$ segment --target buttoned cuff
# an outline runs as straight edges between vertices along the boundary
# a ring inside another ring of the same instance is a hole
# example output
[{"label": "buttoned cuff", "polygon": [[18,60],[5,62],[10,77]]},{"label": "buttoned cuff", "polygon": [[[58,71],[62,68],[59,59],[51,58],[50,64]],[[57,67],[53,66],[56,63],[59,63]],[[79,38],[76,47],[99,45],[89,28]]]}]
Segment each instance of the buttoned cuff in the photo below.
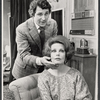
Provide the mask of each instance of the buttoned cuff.
[{"label": "buttoned cuff", "polygon": [[41,59],[42,58],[38,57],[36,59],[36,64],[40,66],[44,65],[41,63]]}]

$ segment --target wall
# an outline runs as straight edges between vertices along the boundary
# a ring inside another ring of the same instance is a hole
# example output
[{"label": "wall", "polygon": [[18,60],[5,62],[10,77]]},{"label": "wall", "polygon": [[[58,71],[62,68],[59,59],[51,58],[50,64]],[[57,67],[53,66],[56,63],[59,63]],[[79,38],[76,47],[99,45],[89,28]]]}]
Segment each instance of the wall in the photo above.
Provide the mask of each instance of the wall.
[{"label": "wall", "polygon": [[55,2],[52,0],[48,0],[50,3],[52,7],[52,10],[56,10],[62,8],[60,9],[64,9],[64,17],[63,15],[64,19],[64,24],[63,22],[64,27],[63,28],[65,37],[67,34],[66,35],[67,27],[65,29],[66,24],[65,19],[67,19],[66,15],[69,10],[67,9],[66,8],[67,3],[66,0],[59,0],[59,2]]},{"label": "wall", "polygon": [[52,6],[52,10],[57,10],[55,9],[63,8],[64,10],[64,36],[67,36],[65,37],[70,38],[69,34],[71,27],[71,18],[70,20],[71,14],[71,10],[73,6],[73,3],[70,4],[70,0],[58,0],[58,2],[53,2],[53,0],[47,0],[50,1]]},{"label": "wall", "polygon": [[10,2],[6,1],[8,0],[3,0],[3,27],[2,31],[4,32],[2,32],[3,38],[3,50],[7,44],[8,46],[9,44],[9,40],[10,42],[9,38],[9,34],[8,21],[8,14],[10,11]]},{"label": "wall", "polygon": [[84,38],[88,40],[89,48],[92,49],[93,49],[93,53],[98,54],[98,33],[96,27],[97,29],[97,20],[96,22],[97,19],[97,15],[98,17],[96,8],[95,7],[95,12],[96,10],[94,18],[95,19],[94,24],[95,27],[94,32],[95,35],[93,36],[89,36],[81,35],[82,36],[76,35],[70,35],[69,33],[71,29],[71,13],[75,12],[74,11],[74,0],[59,0],[59,2],[55,3],[57,2],[53,2],[52,7],[53,5],[53,9],[65,8],[64,9],[64,35],[71,40],[75,42],[76,48],[80,47],[80,39]]},{"label": "wall", "polygon": [[[94,30],[94,34],[96,35],[92,36],[90,36],[80,35],[82,36],[78,35],[70,35],[70,39],[74,41],[76,46],[76,48],[80,47],[80,39],[84,38],[88,40],[89,44],[89,48],[94,50],[92,51],[96,54],[98,54],[98,33],[96,29],[97,27],[96,16],[97,18],[97,12],[95,11],[97,11],[95,7],[94,12],[95,10],[94,23],[94,27],[95,25]],[[73,8],[71,12],[73,13],[73,11],[74,13]],[[73,1],[73,3],[74,3],[74,2]],[[71,4],[72,4],[72,3],[71,2]]]}]

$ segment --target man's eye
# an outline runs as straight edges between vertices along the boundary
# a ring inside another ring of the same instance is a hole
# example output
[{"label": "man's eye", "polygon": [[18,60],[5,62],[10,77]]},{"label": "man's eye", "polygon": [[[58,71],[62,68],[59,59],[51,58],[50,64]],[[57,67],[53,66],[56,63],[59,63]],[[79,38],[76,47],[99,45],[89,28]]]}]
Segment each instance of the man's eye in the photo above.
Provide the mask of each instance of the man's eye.
[{"label": "man's eye", "polygon": [[40,16],[42,16],[42,13],[37,14]]},{"label": "man's eye", "polygon": [[49,15],[49,12],[47,12],[46,11],[45,16]]}]

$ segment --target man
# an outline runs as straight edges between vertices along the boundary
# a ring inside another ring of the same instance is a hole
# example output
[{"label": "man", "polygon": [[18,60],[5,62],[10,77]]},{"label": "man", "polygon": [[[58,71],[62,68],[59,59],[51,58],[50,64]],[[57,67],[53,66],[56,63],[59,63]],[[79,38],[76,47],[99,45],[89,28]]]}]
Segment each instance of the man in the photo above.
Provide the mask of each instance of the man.
[{"label": "man", "polygon": [[16,79],[32,74],[39,72],[41,72],[43,70],[43,66],[48,66],[53,63],[49,61],[51,59],[48,57],[43,57],[42,55],[42,51],[44,43],[48,40],[48,38],[52,37],[57,35],[57,24],[55,20],[49,18],[49,16],[51,12],[51,7],[47,0],[33,0],[30,5],[29,12],[31,18],[27,20],[23,23],[19,25],[16,29],[16,35],[17,51],[18,51],[16,59],[12,70],[12,74],[14,77]]}]

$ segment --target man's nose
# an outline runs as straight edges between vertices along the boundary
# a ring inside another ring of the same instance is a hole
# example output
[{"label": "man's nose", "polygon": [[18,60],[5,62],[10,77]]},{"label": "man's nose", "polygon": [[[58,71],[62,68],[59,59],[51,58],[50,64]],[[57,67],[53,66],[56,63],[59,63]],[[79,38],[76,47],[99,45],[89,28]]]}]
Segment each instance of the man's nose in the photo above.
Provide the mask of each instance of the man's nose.
[{"label": "man's nose", "polygon": [[46,16],[44,14],[42,17],[42,20],[45,20],[46,18]]}]

